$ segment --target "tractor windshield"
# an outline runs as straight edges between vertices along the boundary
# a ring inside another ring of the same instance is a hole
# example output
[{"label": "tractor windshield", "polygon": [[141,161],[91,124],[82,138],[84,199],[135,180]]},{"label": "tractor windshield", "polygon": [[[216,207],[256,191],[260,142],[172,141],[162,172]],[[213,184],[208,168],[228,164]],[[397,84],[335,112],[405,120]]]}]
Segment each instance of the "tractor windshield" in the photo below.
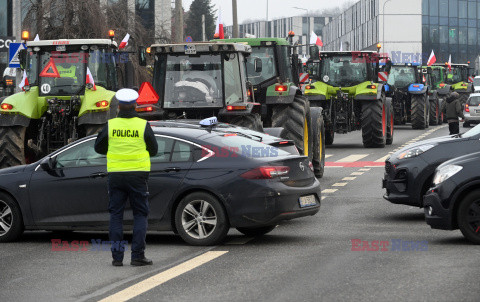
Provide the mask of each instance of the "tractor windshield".
[{"label": "tractor windshield", "polygon": [[399,88],[403,88],[410,85],[411,84],[416,83],[416,72],[415,68],[408,66],[392,66],[390,74],[387,83],[394,86]]},{"label": "tractor windshield", "polygon": [[321,80],[327,84],[336,87],[349,87],[354,86],[369,80],[366,60],[354,60],[352,55],[349,56],[339,56],[323,57],[321,62],[320,73]]},{"label": "tractor windshield", "polygon": [[116,70],[116,59],[113,54],[104,49],[98,49],[96,50],[91,50],[89,54],[88,63],[88,67],[93,77],[95,84],[101,86],[110,90],[117,90],[118,82]]},{"label": "tractor windshield", "polygon": [[[252,47],[252,54],[248,58],[247,63],[247,67],[248,79],[253,85],[257,85],[270,79],[271,79],[277,75],[274,53],[274,47]],[[262,60],[262,71],[258,73],[255,71],[254,64],[256,58]]]},{"label": "tractor windshield", "polygon": [[432,81],[434,86],[438,86],[442,81],[442,70],[438,68],[436,68],[432,70],[432,74],[431,75]]},{"label": "tractor windshield", "polygon": [[86,54],[83,50],[79,52],[63,53],[60,56],[59,53],[46,52],[40,53],[39,72],[39,79],[40,95],[62,96],[69,95],[78,95],[84,88],[86,77],[85,72]]},{"label": "tractor windshield", "polygon": [[467,69],[459,66],[455,67],[456,66],[452,66],[452,70],[448,72],[447,77],[447,82],[450,84],[455,84],[467,80]]},{"label": "tractor windshield", "polygon": [[[223,107],[222,67],[222,61],[220,53],[210,55],[193,56],[183,55],[170,55],[157,61],[155,78],[160,78],[159,84],[164,86],[164,108],[171,108],[208,107]],[[162,76],[162,64],[162,59],[166,60],[166,68],[165,77]],[[161,82],[164,77],[165,83]],[[163,91],[163,89],[158,90]]]}]

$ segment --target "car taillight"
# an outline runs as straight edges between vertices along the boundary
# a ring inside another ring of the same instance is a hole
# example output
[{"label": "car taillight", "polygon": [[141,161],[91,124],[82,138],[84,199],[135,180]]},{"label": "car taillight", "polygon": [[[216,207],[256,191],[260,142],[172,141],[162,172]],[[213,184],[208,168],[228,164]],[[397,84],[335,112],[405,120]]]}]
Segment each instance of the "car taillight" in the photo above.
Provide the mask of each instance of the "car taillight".
[{"label": "car taillight", "polygon": [[309,168],[310,168],[313,173],[314,171],[314,167],[312,162],[310,160],[309,164]]},{"label": "car taillight", "polygon": [[442,82],[439,86],[443,88],[444,86],[445,88],[445,84],[443,83]]},{"label": "car taillight", "polygon": [[153,107],[151,106],[147,106],[149,107],[137,107],[136,110],[138,112],[151,112],[153,111]]},{"label": "car taillight", "polygon": [[248,179],[271,179],[287,175],[289,173],[290,169],[289,167],[285,166],[263,166],[246,172],[241,175],[241,177]]},{"label": "car taillight", "polygon": [[283,92],[287,91],[288,87],[285,85],[276,85],[275,87],[275,91],[278,92]]},{"label": "car taillight", "polygon": [[466,112],[470,112],[469,106],[467,103],[465,106],[465,110]]},{"label": "car taillight", "polygon": [[315,89],[315,86],[311,85],[307,85],[305,88],[306,90],[310,90]]},{"label": "car taillight", "polygon": [[419,88],[421,86],[417,85],[413,85],[414,88]]},{"label": "car taillight", "polygon": [[7,103],[1,105],[1,109],[5,110],[9,110],[13,109],[13,106],[10,104],[5,104]]},{"label": "car taillight", "polygon": [[231,105],[227,106],[227,111],[243,110],[246,110],[247,108],[247,106],[234,106]]},{"label": "car taillight", "polygon": [[109,102],[105,100],[101,101],[100,101],[96,103],[96,107],[103,108],[107,107],[109,104]]},{"label": "car taillight", "polygon": [[377,86],[375,85],[368,85],[367,88],[370,89],[377,89]]}]

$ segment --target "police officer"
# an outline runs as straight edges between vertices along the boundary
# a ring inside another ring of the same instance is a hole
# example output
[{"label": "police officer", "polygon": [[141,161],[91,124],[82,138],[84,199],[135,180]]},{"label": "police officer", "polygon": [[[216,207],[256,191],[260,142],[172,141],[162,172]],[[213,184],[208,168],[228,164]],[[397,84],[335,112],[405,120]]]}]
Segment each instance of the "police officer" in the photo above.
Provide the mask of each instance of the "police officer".
[{"label": "police officer", "polygon": [[119,104],[119,112],[117,118],[109,120],[108,125],[99,133],[95,145],[95,151],[101,154],[106,154],[107,160],[110,224],[109,238],[112,243],[112,265],[122,267],[124,254],[123,231],[123,214],[127,198],[129,199],[134,218],[133,237],[131,247],[131,265],[138,266],[151,265],[152,261],[146,258],[144,252],[147,227],[147,218],[149,211],[147,182],[151,164],[150,157],[156,155],[158,147],[153,131],[147,121],[139,118],[135,110],[136,106],[136,101],[139,96],[135,90],[129,89],[121,89],[116,94]]}]

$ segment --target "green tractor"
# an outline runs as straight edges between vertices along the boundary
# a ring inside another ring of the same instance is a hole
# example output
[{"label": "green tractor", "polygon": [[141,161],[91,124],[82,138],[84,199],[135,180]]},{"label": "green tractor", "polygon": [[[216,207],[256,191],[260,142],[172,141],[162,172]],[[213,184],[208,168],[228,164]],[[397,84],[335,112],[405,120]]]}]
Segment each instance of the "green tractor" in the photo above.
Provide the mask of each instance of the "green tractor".
[{"label": "green tractor", "polygon": [[[378,75],[380,71],[380,58],[378,52],[367,51],[349,52],[335,52],[329,51],[319,54],[317,46],[310,49],[310,62],[306,64],[310,74],[311,83],[305,86],[305,93],[309,99],[312,108],[322,108],[326,129],[325,137],[327,146],[333,144],[335,133],[341,134],[361,129],[364,147],[383,147],[387,144],[392,144],[394,131],[393,122],[394,117],[391,99],[386,97],[384,84],[378,82]],[[387,61],[387,66],[383,69],[388,72],[392,62]]]},{"label": "green tractor", "polygon": [[[298,46],[292,45],[291,34],[288,39],[276,38],[250,38],[228,39],[223,41],[250,45],[253,53],[248,57],[247,66],[248,80],[253,84],[255,101],[261,104],[260,114],[263,126],[277,129],[276,136],[293,140],[298,150],[311,159],[317,177],[323,177],[325,162],[325,127],[321,107],[311,107],[308,100],[300,88],[298,69],[299,64],[298,51]],[[254,67],[259,65],[263,66],[260,70]]]},{"label": "green tractor", "polygon": [[465,104],[468,99],[469,95],[474,92],[473,83],[469,82],[470,73],[473,69],[467,64],[451,64],[451,71],[448,70],[448,66],[441,64],[436,64],[433,66],[441,66],[446,69],[447,77],[445,83],[451,86],[449,89],[458,93],[459,93],[462,104]]},{"label": "green tractor", "polygon": [[111,39],[74,39],[70,40],[54,40],[30,41],[26,43],[27,49],[20,52],[20,64],[26,73],[28,81],[22,92],[0,99],[0,168],[31,163],[36,161],[46,154],[58,149],[79,138],[96,133],[112,118],[116,117],[118,100],[113,96],[118,88],[117,65],[117,44]]}]

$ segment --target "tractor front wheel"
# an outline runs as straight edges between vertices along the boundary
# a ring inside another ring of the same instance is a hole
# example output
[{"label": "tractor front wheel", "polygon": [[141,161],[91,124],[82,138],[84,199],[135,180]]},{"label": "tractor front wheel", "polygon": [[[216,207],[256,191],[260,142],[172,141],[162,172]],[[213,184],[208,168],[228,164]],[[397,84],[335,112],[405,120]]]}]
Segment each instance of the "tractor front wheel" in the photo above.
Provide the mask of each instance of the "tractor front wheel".
[{"label": "tractor front wheel", "polygon": [[282,127],[281,137],[286,139],[293,140],[300,154],[308,156],[311,160],[313,156],[312,129],[310,116],[309,103],[305,97],[297,95],[292,103],[288,105],[275,105],[272,109],[272,127]]},{"label": "tractor front wheel", "polygon": [[428,124],[428,118],[427,120],[428,114],[428,108],[426,100],[426,97],[423,95],[412,95],[411,106],[411,118],[412,128],[415,129],[425,129],[427,124]]},{"label": "tractor front wheel", "polygon": [[26,127],[20,126],[6,126],[4,127],[0,127],[0,169],[14,166],[26,164],[25,153],[25,139]]},{"label": "tractor front wheel", "polygon": [[263,126],[260,115],[256,113],[255,113],[248,115],[236,116],[231,119],[230,122],[232,124],[250,129],[261,132],[263,132]]},{"label": "tractor front wheel", "polygon": [[388,120],[387,115],[387,110],[385,102],[385,97],[382,96],[382,98],[377,100],[371,101],[364,101],[362,105],[362,134],[364,147],[369,148],[381,148],[385,147],[386,143],[387,123]]},{"label": "tractor front wheel", "polygon": [[391,99],[387,98],[386,103],[387,107],[386,105],[387,111],[386,109],[388,121],[387,124],[386,145],[390,145],[393,143],[394,131],[394,113],[392,101]]},{"label": "tractor front wheel", "polygon": [[438,99],[434,99],[430,101],[430,114],[429,125],[434,126],[434,125],[438,125],[441,123],[439,122],[440,116],[440,110],[439,103]]}]

